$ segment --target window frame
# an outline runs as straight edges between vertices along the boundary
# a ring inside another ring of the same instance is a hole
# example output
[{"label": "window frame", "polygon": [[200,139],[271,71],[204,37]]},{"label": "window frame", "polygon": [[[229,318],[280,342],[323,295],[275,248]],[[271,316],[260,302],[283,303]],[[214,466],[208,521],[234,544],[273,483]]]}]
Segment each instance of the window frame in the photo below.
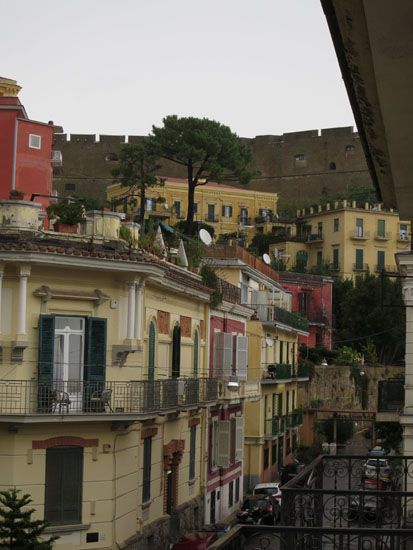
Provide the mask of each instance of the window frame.
[{"label": "window frame", "polygon": [[[67,446],[69,447],[53,447],[46,449],[45,466],[45,480],[44,487],[45,493],[44,520],[53,525],[59,525],[82,524],[83,483],[84,451],[83,447]],[[75,520],[72,516],[66,519],[64,517],[65,512],[63,507],[68,504],[65,495],[65,484],[70,485],[69,490],[73,489],[74,479],[69,475],[74,473],[72,467],[65,472],[65,461],[69,454],[77,456],[78,462],[78,487],[77,485],[78,493],[76,500],[77,509],[74,512],[78,514]],[[60,518],[57,521],[50,517],[53,505],[51,502],[50,488],[56,485],[56,479],[51,479],[58,469],[58,478],[60,480],[58,493]],[[51,463],[54,459],[54,464]]]},{"label": "window frame", "polygon": [[334,218],[333,221],[333,232],[338,232],[339,230],[340,222],[339,224],[340,220],[339,218]]},{"label": "window frame", "polygon": [[[29,148],[39,150],[41,149],[41,146],[42,136],[35,134],[31,134],[30,132],[29,137]],[[38,146],[33,144],[33,138],[36,140],[38,140]]]}]

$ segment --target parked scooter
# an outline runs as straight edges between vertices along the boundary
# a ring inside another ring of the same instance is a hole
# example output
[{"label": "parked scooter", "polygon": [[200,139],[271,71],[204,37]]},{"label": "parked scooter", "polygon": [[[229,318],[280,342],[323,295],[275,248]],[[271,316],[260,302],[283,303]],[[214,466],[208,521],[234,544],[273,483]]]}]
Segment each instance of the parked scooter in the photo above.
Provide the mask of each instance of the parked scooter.
[{"label": "parked scooter", "polygon": [[238,522],[242,524],[273,525],[279,520],[280,512],[280,506],[277,500],[267,496],[258,495],[254,495],[245,498],[240,510],[237,514]]}]

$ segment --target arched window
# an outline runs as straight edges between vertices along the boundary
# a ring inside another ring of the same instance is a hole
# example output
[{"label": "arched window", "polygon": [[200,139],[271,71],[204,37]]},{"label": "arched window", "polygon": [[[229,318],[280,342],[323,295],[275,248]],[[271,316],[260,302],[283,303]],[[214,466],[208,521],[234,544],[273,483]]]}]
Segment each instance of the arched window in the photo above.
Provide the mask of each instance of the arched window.
[{"label": "arched window", "polygon": [[155,323],[151,320],[149,327],[149,331],[148,354],[148,380],[154,380],[155,362],[155,340],[156,334]]},{"label": "arched window", "polygon": [[172,345],[172,378],[178,378],[180,375],[180,363],[181,341],[181,330],[179,325],[175,325],[173,330]]},{"label": "arched window", "polygon": [[194,339],[194,343],[193,354],[194,352],[193,361],[193,374],[194,378],[197,378],[198,374],[199,366],[199,333],[197,329],[195,332]]}]

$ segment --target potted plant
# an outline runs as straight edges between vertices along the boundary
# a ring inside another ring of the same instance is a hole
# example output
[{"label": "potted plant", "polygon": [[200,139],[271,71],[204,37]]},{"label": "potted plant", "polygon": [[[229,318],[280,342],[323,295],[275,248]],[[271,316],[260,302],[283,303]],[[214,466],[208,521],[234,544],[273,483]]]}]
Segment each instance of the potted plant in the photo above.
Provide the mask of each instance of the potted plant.
[{"label": "potted plant", "polygon": [[53,203],[47,207],[47,213],[49,218],[56,218],[57,220],[54,225],[54,230],[59,232],[68,233],[77,233],[77,226],[85,217],[84,207],[82,203],[78,202],[71,202],[68,200],[60,200],[59,202]]},{"label": "potted plant", "polygon": [[10,200],[23,200],[24,198],[25,193],[23,191],[16,189],[11,189],[9,195]]}]

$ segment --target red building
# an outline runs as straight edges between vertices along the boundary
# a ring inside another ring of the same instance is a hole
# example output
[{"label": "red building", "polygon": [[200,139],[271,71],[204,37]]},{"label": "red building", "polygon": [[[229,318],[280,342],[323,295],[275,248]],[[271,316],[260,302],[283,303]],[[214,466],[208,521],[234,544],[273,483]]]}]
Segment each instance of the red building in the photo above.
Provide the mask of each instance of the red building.
[{"label": "red building", "polygon": [[310,335],[307,337],[300,337],[301,342],[305,344],[309,347],[323,347],[331,349],[332,345],[332,290],[333,280],[329,277],[303,273],[285,272],[280,272],[278,281],[284,288],[292,293],[292,311],[299,313],[309,320],[309,329]]},{"label": "red building", "polygon": [[[0,199],[9,199],[11,190],[24,192],[23,200],[30,200],[32,194],[51,195],[52,191],[52,149],[53,123],[46,123],[30,120],[18,97],[0,95]],[[49,203],[47,197],[37,199],[45,206]],[[58,151],[54,162],[60,163]]]},{"label": "red building", "polygon": [[205,523],[210,524],[221,521],[238,508],[243,496],[243,473],[244,433],[244,395],[242,389],[247,377],[248,341],[246,334],[246,322],[251,316],[253,310],[239,304],[240,291],[234,287],[238,294],[233,303],[225,300],[215,309],[211,311],[210,322],[210,375],[219,379],[220,404],[209,410],[208,419],[208,459],[206,467]]}]

